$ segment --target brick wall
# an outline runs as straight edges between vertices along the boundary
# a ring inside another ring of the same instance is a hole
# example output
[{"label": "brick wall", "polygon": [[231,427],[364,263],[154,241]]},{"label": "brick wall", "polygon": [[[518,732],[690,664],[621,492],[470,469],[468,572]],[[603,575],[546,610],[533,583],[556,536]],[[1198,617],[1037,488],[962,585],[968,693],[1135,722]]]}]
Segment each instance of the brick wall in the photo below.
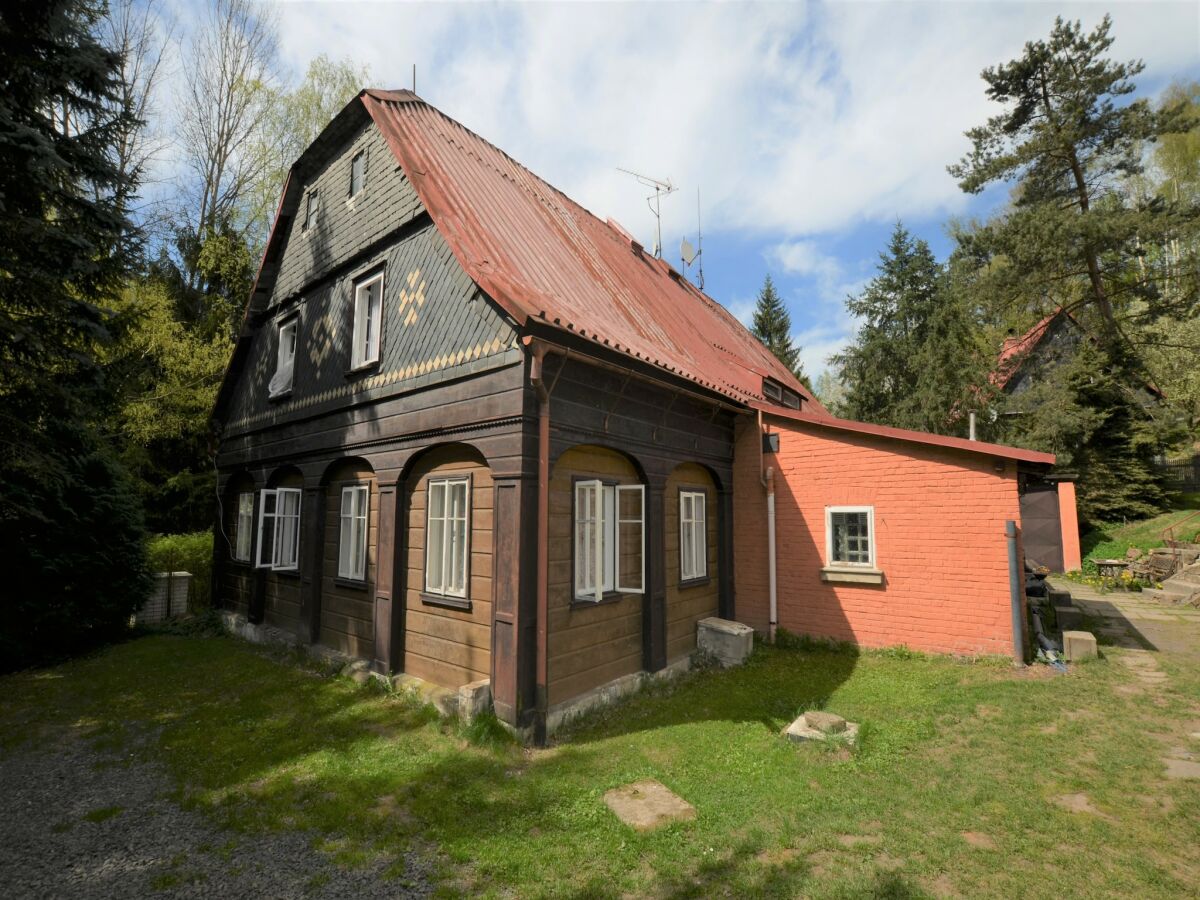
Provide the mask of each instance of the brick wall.
[{"label": "brick wall", "polygon": [[[789,631],[877,646],[900,645],[933,652],[1010,654],[1012,645],[1005,520],[1019,520],[1016,465],[1008,459],[997,473],[995,457],[767,418],[767,429],[780,432],[780,453],[765,456],[765,465],[775,468],[778,599],[779,625]],[[734,506],[736,611],[738,619],[764,632],[768,623],[766,492],[759,481],[760,435],[753,420],[744,420],[735,445]],[[832,584],[821,581],[821,568],[826,564],[825,507],[832,505],[874,506],[877,567],[883,571],[882,585]]]}]

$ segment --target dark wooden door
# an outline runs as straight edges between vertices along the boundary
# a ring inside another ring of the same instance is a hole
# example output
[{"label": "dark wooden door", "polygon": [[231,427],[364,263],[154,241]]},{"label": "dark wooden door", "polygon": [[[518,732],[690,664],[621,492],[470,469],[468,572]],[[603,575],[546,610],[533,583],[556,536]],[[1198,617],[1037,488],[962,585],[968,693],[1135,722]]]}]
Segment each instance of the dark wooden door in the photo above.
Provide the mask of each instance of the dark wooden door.
[{"label": "dark wooden door", "polygon": [[1063,559],[1062,536],[1056,485],[1049,483],[1033,483],[1026,486],[1020,498],[1020,507],[1024,551],[1027,558],[1047,567],[1054,572],[1063,572]]}]

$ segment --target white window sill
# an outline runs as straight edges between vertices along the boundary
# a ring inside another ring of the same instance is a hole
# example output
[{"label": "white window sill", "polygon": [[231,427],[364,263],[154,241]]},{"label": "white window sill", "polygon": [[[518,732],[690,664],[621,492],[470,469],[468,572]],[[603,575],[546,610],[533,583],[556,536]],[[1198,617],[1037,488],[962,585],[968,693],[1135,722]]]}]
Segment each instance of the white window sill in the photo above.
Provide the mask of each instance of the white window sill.
[{"label": "white window sill", "polygon": [[882,570],[869,567],[856,567],[835,565],[822,568],[820,573],[822,582],[835,583],[882,584],[884,574]]}]

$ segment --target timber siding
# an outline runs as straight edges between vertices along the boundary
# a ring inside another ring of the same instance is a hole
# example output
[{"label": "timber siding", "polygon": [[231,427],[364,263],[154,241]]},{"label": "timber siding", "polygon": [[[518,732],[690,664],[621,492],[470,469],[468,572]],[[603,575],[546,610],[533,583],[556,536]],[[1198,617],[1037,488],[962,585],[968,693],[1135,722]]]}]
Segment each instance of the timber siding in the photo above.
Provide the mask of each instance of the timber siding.
[{"label": "timber siding", "polygon": [[635,468],[622,454],[601,447],[581,446],[565,451],[555,465],[550,482],[549,511],[548,701],[551,707],[619,677],[642,670],[642,594],[614,594],[599,603],[573,600],[573,482],[576,477],[593,478],[625,484],[641,483]]},{"label": "timber siding", "polygon": [[[355,657],[371,658],[374,648],[374,614],[373,601],[376,573],[379,497],[377,483],[373,472],[365,462],[349,461],[337,467],[331,474],[326,493],[324,539],[318,643]],[[339,550],[341,531],[341,490],[355,484],[366,484],[369,488],[367,561],[365,581],[360,585],[338,577]]]},{"label": "timber siding", "polygon": [[[676,468],[667,480],[664,509],[665,574],[666,578],[667,659],[671,662],[688,655],[696,649],[697,623],[704,618],[718,615],[719,597],[717,495],[712,477],[703,467],[693,463],[685,463]],[[680,490],[702,490],[705,494],[707,574],[703,580],[686,584],[681,583],[680,534]]]},{"label": "timber siding", "polygon": [[[493,597],[493,513],[494,485],[489,467],[476,451],[461,444],[436,448],[417,461],[406,481],[411,485],[407,507],[407,574],[404,672],[452,689],[470,682],[491,677],[491,632]],[[462,475],[470,477],[469,543],[467,609],[454,608],[425,592],[426,485],[430,477]]]}]

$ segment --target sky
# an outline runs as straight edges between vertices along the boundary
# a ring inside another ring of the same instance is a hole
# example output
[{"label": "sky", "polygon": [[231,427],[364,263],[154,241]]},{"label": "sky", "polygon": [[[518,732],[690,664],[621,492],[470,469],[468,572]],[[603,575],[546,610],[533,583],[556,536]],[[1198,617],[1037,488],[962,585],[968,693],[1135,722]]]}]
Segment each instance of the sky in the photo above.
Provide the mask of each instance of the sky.
[{"label": "sky", "polygon": [[950,217],[987,215],[1008,196],[1003,187],[965,196],[945,170],[969,149],[963,132],[998,111],[985,98],[981,69],[1017,57],[1026,41],[1047,37],[1056,15],[1080,19],[1089,30],[1107,11],[1113,16],[1114,58],[1145,60],[1138,94],[1153,97],[1174,79],[1200,79],[1200,2],[1028,3],[1005,2],[869,3],[446,4],[326,2],[281,2],[279,18],[281,57],[295,79],[319,52],[368,65],[376,87],[411,87],[415,63],[417,94],[487,139],[602,218],[613,217],[650,247],[656,230],[643,187],[618,167],[669,180],[679,189],[662,201],[663,255],[678,267],[680,239],[696,240],[698,210],[703,231],[705,289],[747,323],[764,276],[770,272],[787,304],[806,370],[814,379],[855,331],[843,301],[868,281],[897,219],[928,242],[942,259],[950,249],[944,226]]}]

